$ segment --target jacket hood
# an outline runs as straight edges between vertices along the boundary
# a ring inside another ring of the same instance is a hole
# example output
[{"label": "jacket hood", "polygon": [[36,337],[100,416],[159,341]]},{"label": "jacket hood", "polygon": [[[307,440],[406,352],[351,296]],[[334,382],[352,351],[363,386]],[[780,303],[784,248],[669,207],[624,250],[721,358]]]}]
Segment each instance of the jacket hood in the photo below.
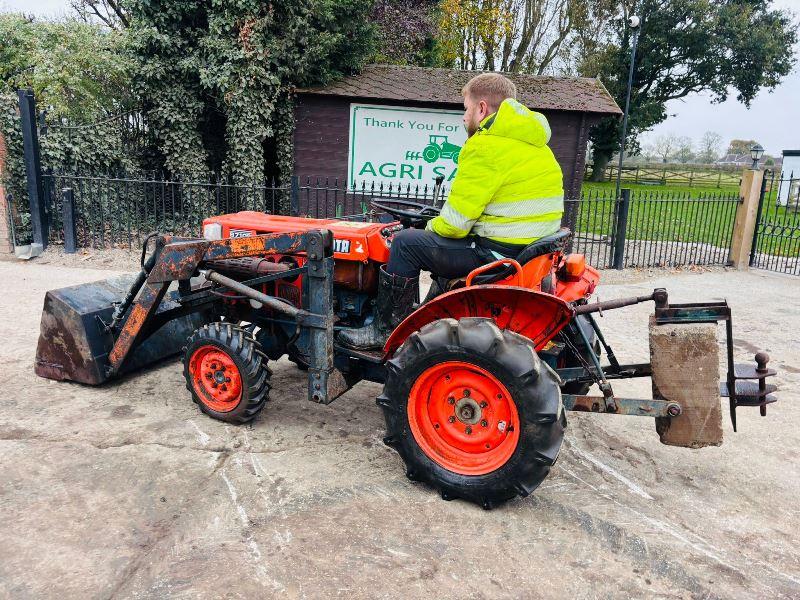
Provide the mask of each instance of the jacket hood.
[{"label": "jacket hood", "polygon": [[539,147],[546,145],[551,137],[551,129],[545,116],[540,113],[532,111],[514,99],[508,98],[502,102],[498,111],[484,120],[481,124],[485,134],[514,139]]}]

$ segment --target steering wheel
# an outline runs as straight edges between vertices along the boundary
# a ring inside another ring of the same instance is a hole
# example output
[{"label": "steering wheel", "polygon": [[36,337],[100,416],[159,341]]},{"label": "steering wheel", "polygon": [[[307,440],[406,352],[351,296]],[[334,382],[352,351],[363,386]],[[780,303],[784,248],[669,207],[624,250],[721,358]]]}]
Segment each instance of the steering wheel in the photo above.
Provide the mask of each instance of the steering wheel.
[{"label": "steering wheel", "polygon": [[424,228],[428,221],[440,214],[440,209],[436,207],[412,201],[396,199],[388,199],[385,201],[371,201],[371,206],[392,216],[399,220],[405,227]]}]

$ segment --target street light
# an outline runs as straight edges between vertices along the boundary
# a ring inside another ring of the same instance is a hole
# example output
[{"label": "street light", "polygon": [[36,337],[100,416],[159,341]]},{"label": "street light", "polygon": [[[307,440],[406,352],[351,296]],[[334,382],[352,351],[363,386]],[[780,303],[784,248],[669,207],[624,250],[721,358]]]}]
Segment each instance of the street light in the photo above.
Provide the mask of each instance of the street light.
[{"label": "street light", "polygon": [[620,197],[621,178],[627,133],[627,129],[630,100],[636,50],[640,29],[640,18],[635,15],[630,15],[627,21],[632,32],[631,51],[630,66],[629,70],[625,106],[620,144],[618,170],[616,184],[616,193],[615,197],[618,201]]},{"label": "street light", "polygon": [[753,163],[752,164],[752,170],[757,170],[759,161],[763,155],[764,151],[763,147],[759,144],[756,144],[751,147],[750,152]]}]

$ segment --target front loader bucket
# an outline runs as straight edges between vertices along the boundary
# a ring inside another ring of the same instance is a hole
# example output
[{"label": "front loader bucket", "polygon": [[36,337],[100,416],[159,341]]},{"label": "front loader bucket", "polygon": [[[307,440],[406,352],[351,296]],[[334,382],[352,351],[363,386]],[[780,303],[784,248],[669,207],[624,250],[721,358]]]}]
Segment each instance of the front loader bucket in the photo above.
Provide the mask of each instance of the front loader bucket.
[{"label": "front loader bucket", "polygon": [[[110,322],[115,303],[122,301],[136,276],[124,275],[105,280],[48,291],[45,297],[35,364],[35,374],[45,378],[60,380],[70,380],[86,384],[99,385],[108,379],[108,355],[114,345],[114,334],[105,330],[105,324]],[[122,372],[129,372],[178,353],[191,333],[204,323],[202,316],[196,313],[170,320],[135,349],[123,366]],[[160,309],[167,310],[178,306],[173,292],[167,294],[162,301]]]}]

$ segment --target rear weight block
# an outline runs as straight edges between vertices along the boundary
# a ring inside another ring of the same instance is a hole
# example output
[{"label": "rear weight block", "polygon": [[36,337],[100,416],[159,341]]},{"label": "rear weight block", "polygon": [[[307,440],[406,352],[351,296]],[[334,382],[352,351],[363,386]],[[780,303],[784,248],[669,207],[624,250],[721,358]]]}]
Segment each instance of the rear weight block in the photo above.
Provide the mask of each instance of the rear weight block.
[{"label": "rear weight block", "polygon": [[695,448],[721,445],[723,440],[722,414],[719,390],[719,350],[716,324],[655,324],[655,319],[651,316],[649,327],[653,398],[678,403],[683,411],[676,417],[656,417],[656,428],[663,444]]}]

